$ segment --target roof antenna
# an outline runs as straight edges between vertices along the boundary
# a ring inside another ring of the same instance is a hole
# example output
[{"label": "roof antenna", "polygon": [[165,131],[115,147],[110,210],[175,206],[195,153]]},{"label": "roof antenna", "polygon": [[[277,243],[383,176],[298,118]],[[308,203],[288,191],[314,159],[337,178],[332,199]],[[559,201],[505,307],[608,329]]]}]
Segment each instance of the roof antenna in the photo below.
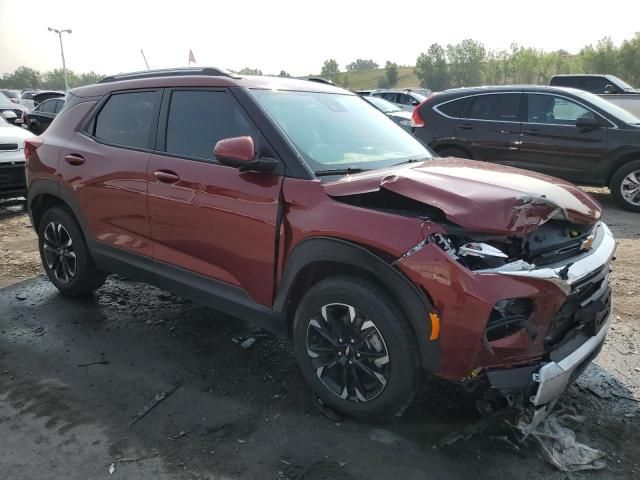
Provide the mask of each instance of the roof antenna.
[{"label": "roof antenna", "polygon": [[150,68],[149,66],[146,58],[142,48],[140,50],[141,53],[147,68],[147,70],[150,70]]}]

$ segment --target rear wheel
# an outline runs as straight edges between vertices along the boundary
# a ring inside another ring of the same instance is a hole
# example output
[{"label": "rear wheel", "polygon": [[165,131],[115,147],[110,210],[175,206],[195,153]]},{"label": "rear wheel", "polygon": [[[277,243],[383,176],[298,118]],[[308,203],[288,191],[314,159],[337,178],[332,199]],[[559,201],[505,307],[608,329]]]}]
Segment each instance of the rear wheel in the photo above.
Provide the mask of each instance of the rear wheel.
[{"label": "rear wheel", "polygon": [[470,154],[466,151],[460,148],[452,147],[444,147],[444,148],[437,150],[437,154],[441,157],[451,157],[467,159],[471,158]]},{"label": "rear wheel", "polygon": [[324,403],[342,413],[356,417],[385,418],[401,413],[411,401],[418,387],[420,375],[417,347],[412,330],[403,314],[385,291],[370,282],[358,278],[336,277],[321,281],[310,289],[301,301],[295,316],[293,333],[296,355],[303,374],[312,388]]},{"label": "rear wheel", "polygon": [[105,281],[107,274],[98,269],[91,258],[83,236],[80,229],[72,215],[66,209],[59,207],[53,207],[45,212],[40,222],[38,230],[39,249],[44,269],[52,283],[56,286],[61,293],[72,296],[87,294],[99,288]]},{"label": "rear wheel", "polygon": [[640,160],[635,160],[624,165],[616,171],[612,178],[610,185],[610,190],[613,197],[622,208],[631,211],[640,212]]}]

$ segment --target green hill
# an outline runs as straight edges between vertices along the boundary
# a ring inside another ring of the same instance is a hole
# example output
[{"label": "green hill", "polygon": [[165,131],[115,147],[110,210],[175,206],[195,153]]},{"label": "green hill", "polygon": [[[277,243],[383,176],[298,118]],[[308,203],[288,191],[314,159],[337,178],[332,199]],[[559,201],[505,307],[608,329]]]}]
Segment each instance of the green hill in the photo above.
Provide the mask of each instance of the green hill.
[{"label": "green hill", "polygon": [[[354,72],[345,72],[340,74],[339,83],[344,86],[352,90],[371,89],[378,88],[378,79],[385,76],[384,69],[373,70]],[[414,66],[402,66],[398,68],[398,81],[394,88],[419,87],[419,82],[413,72]]]}]

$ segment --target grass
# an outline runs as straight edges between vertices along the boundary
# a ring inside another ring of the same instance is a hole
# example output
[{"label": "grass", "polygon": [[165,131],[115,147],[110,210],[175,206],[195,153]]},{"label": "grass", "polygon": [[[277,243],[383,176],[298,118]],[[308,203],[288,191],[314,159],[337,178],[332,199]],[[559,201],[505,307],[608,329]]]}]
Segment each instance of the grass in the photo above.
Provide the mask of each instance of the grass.
[{"label": "grass", "polygon": [[[345,72],[340,75],[339,83],[344,86],[352,90],[373,89],[378,87],[378,78],[385,76],[384,69],[378,69],[369,71],[353,72]],[[398,68],[398,81],[394,87],[395,88],[419,87],[419,82],[413,72],[414,66],[402,66]]]}]

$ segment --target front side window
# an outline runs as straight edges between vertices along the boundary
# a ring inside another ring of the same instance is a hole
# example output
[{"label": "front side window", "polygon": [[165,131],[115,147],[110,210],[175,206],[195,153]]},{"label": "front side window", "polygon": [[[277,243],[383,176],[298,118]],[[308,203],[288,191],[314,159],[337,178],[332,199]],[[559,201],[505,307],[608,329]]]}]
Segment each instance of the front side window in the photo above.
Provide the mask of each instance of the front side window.
[{"label": "front side window", "polygon": [[467,116],[469,119],[491,121],[500,121],[517,122],[519,119],[519,109],[521,94],[515,93],[505,93],[501,94],[479,95],[472,98],[472,103]]},{"label": "front side window", "polygon": [[383,168],[414,159],[419,160],[430,158],[434,155],[413,136],[379,110],[358,96],[354,95],[308,92],[265,90],[251,90],[253,95],[296,148],[312,171],[351,168],[368,169]]},{"label": "front side window", "polygon": [[94,137],[107,143],[136,148],[150,148],[150,135],[154,118],[154,111],[159,98],[159,92],[153,91],[145,92],[130,92],[111,95],[95,119]]},{"label": "front side window", "polygon": [[172,93],[168,116],[165,151],[173,154],[211,161],[214,157],[213,151],[216,143],[222,139],[243,136],[251,136],[257,148],[258,136],[256,128],[249,120],[235,99],[228,93],[221,91],[197,91],[176,91]]},{"label": "front side window", "polygon": [[62,109],[64,105],[65,102],[62,100],[55,100],[55,107],[54,111],[55,113],[59,113]]},{"label": "front side window", "polygon": [[549,95],[533,94],[529,94],[527,103],[528,107],[528,113],[527,118],[529,123],[551,124],[562,125],[575,125],[577,119],[580,118],[594,115],[592,111],[566,98]]},{"label": "front side window", "polygon": [[398,100],[398,94],[392,92],[382,93],[382,98],[393,103],[399,103]]}]

